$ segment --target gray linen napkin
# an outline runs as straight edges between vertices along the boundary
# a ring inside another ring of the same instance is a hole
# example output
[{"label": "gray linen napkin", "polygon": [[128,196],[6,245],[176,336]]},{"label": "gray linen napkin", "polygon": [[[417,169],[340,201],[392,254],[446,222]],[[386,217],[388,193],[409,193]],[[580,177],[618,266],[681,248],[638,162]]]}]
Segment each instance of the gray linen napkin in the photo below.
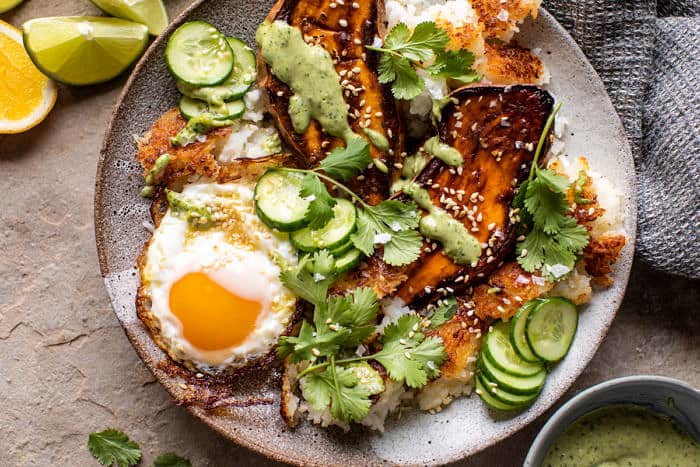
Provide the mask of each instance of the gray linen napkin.
[{"label": "gray linen napkin", "polygon": [[574,37],[602,78],[627,130],[636,162],[638,191],[638,223],[637,256],[650,266],[664,272],[700,278],[700,61],[700,0],[545,0],[544,5]]}]

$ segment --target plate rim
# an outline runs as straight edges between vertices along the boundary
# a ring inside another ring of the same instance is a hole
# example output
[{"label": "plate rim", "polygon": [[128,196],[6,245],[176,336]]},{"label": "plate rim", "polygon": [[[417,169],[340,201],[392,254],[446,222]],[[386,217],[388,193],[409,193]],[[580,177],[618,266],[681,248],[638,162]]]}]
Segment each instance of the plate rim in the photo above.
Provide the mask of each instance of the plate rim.
[{"label": "plate rim", "polygon": [[[538,21],[540,16],[550,22],[573,52],[575,57],[583,63],[597,86],[604,91],[604,98],[613,110],[612,118],[622,130],[622,137],[620,151],[628,156],[630,164],[630,191],[626,197],[629,201],[628,214],[629,225],[626,230],[628,242],[625,248],[629,259],[624,266],[624,284],[620,284],[617,295],[613,297],[610,318],[601,330],[600,339],[596,344],[595,349],[582,363],[581,370],[562,384],[558,394],[534,415],[506,432],[504,437],[480,445],[478,449],[464,450],[448,456],[440,458],[440,463],[448,463],[458,461],[474,455],[505,440],[530,425],[554,407],[578,379],[598,351],[614,320],[623,302],[629,283],[634,260],[637,231],[637,211],[636,166],[628,135],[623,123],[600,76],[569,32],[544,7],[540,6],[537,19],[530,18],[526,21]],[[95,181],[93,212],[94,232],[101,275],[104,281],[110,273],[108,265],[107,254],[108,248],[105,244],[101,210],[105,180],[103,176],[112,132],[123,106],[125,98],[129,93],[136,78],[151,59],[159,45],[198,8],[209,0],[196,0],[173,19],[165,30],[153,40],[131,71],[113,107],[109,121],[105,130],[98,160]],[[243,447],[274,460],[282,462],[309,465],[330,465],[326,462],[321,464],[284,455],[250,439],[222,429],[202,409],[195,406],[186,406],[187,411],[225,438]],[[151,363],[146,351],[138,342],[136,336],[120,318],[109,290],[105,282],[110,300],[110,305],[127,337],[140,359],[173,399],[177,400],[174,382],[162,377]],[[336,466],[344,465],[341,460]]]}]

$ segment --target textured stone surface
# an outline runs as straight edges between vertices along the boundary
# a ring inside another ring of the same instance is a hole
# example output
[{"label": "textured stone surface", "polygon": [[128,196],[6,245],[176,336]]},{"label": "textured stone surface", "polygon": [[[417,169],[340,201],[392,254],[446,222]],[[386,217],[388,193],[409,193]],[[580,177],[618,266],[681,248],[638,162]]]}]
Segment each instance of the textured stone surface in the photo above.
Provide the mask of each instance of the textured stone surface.
[{"label": "textured stone surface", "polygon": [[[94,242],[92,208],[94,174],[101,141],[112,108],[124,79],[89,89],[61,89],[56,108],[42,125],[23,135],[0,136],[0,191],[4,198],[0,212],[0,437],[0,465],[17,466],[48,465],[93,465],[85,444],[89,432],[112,426],[123,429],[143,447],[145,465],[150,465],[154,456],[163,451],[175,451],[190,458],[196,466],[274,465],[265,459],[232,444],[175,405],[137,357],[112,312],[99,273]],[[700,332],[700,283],[663,275],[636,265],[624,305],[596,357],[566,398],[593,384],[617,376],[645,373],[675,377],[700,387],[698,336]],[[547,416],[510,439],[458,465],[519,465],[539,426],[546,420]],[[17,25],[32,17],[96,12],[87,1],[78,0],[30,1],[2,19]],[[170,13],[178,12],[188,1],[169,0]]]}]

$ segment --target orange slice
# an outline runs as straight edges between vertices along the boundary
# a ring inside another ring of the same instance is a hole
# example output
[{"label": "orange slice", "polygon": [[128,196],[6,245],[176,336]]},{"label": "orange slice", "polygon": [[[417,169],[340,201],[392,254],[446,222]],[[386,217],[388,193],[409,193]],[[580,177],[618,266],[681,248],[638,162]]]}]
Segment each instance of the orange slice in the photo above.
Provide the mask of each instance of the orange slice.
[{"label": "orange slice", "polygon": [[54,105],[57,97],[57,89],[55,83],[40,72],[35,66],[29,57],[23,45],[22,35],[18,29],[0,20],[0,134],[7,134],[24,132],[42,122]]}]

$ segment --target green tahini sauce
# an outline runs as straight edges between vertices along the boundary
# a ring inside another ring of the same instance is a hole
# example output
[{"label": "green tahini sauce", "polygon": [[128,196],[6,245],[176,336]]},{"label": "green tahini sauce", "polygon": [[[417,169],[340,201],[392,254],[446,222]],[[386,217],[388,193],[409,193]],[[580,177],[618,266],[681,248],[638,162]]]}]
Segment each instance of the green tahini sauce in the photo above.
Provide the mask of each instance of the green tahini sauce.
[{"label": "green tahini sauce", "polygon": [[378,149],[382,151],[387,151],[390,146],[389,142],[385,136],[381,133],[377,131],[370,128],[363,128],[363,131],[367,136],[372,144]]},{"label": "green tahini sauce", "polygon": [[290,99],[288,111],[295,131],[300,134],[306,130],[312,118],[318,121],[323,128],[331,135],[342,138],[347,142],[356,135],[348,124],[348,110],[342,94],[339,77],[335,70],[333,62],[328,52],[322,48],[305,43],[300,30],[281,21],[270,22],[266,21],[258,27],[256,38],[263,60],[270,66],[273,74],[289,86],[294,94]]},{"label": "green tahini sauce", "polygon": [[412,179],[421,172],[426,165],[427,165],[428,159],[421,151],[417,153],[412,155],[405,158],[402,169],[401,176],[406,179]]},{"label": "green tahini sauce", "polygon": [[402,191],[409,196],[422,208],[428,211],[428,215],[422,217],[418,228],[424,236],[438,241],[442,244],[445,254],[451,258],[458,264],[471,264],[478,260],[481,253],[481,244],[466,228],[462,223],[455,219],[446,211],[433,205],[428,192],[414,182],[401,180],[392,185],[392,192]]},{"label": "green tahini sauce", "polygon": [[439,136],[433,136],[425,142],[423,148],[426,153],[439,159],[448,165],[453,166],[462,166],[464,162],[461,153],[454,148],[440,141]]},{"label": "green tahini sauce", "polygon": [[684,432],[670,419],[647,409],[635,406],[613,406],[596,410],[583,416],[570,425],[551,447],[543,462],[543,467],[570,466],[595,466],[606,467],[629,466],[683,466],[700,465],[700,445]]},{"label": "green tahini sauce", "polygon": [[183,129],[174,136],[170,138],[171,144],[175,146],[185,146],[194,142],[202,135],[207,133],[211,130],[215,128],[230,126],[235,123],[235,119],[231,120],[227,119],[218,119],[213,115],[209,113],[202,113],[191,118]]}]

